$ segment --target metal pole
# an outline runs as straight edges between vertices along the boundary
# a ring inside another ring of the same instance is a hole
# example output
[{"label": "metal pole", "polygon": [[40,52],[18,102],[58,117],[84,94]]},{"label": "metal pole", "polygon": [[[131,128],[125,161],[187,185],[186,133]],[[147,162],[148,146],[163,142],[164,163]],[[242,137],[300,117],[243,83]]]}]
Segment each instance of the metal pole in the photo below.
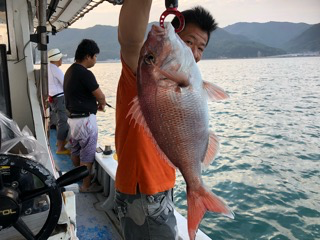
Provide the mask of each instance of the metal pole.
[{"label": "metal pole", "polygon": [[42,103],[44,108],[47,109],[48,107],[47,101],[48,97],[48,69],[47,48],[47,41],[46,20],[46,13],[47,1],[45,0],[40,0],[39,3],[39,25],[37,28],[37,30],[40,35],[40,43],[38,44],[38,48],[41,52],[41,60],[40,79],[42,86]]},{"label": "metal pole", "polygon": [[49,118],[50,112],[49,114],[48,97],[48,70],[47,47],[47,31],[46,26],[47,18],[46,13],[47,15],[46,7],[47,9],[47,0],[39,0],[39,20],[38,18],[39,26],[37,27],[37,31],[39,38],[38,48],[41,52],[41,57],[40,80],[40,86],[41,94],[40,98],[43,115],[43,119],[44,129],[47,136],[49,139]]}]

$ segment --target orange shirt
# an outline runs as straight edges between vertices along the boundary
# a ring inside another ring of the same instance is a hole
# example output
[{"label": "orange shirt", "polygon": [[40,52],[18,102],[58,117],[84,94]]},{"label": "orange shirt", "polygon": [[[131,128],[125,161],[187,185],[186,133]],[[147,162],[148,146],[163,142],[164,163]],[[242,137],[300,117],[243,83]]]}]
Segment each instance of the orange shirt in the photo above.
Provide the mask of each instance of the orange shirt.
[{"label": "orange shirt", "polygon": [[138,124],[134,128],[135,120],[130,121],[131,116],[126,117],[132,104],[130,104],[132,100],[137,94],[137,86],[136,77],[122,59],[122,71],[118,85],[116,109],[116,129],[115,138],[116,150],[118,158],[118,166],[116,175],[115,186],[118,191],[128,194],[136,194],[137,185],[139,185],[140,192],[146,194],[153,194],[168,190],[174,187],[176,175],[175,174],[175,169],[162,159],[161,159],[157,149],[145,132]]}]

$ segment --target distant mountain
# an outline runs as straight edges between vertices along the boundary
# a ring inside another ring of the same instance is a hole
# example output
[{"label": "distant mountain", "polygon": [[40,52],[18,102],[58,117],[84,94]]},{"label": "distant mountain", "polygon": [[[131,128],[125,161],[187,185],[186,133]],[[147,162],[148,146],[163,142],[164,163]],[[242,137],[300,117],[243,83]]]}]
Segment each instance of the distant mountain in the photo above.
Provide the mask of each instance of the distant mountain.
[{"label": "distant mountain", "polygon": [[[312,25],[301,23],[288,23],[270,22],[268,23],[237,23],[224,28],[219,28],[212,33],[212,38],[207,47],[203,57],[206,59],[219,58],[246,58],[270,56],[286,54],[286,52],[294,53],[313,52],[320,52],[320,24]],[[105,61],[111,59],[119,59],[120,53],[120,48],[117,37],[117,27],[109,26],[97,25],[93,27],[85,29],[66,29],[54,36],[50,36],[49,41],[49,48],[57,47],[65,54],[67,54],[68,58],[73,58],[78,44],[83,38],[90,38],[96,41],[100,47],[99,61]],[[150,23],[148,27],[149,32],[151,25],[156,23]]]},{"label": "distant mountain", "polygon": [[270,47],[260,43],[255,42],[241,35],[236,35],[228,33],[223,29],[219,28],[212,33],[211,39],[204,53],[203,58],[207,59],[214,58],[249,58],[271,56],[284,54],[287,52],[285,50]]},{"label": "distant mountain", "polygon": [[252,22],[254,23],[242,22],[236,23],[228,26],[223,29],[232,34],[237,34],[245,36],[253,41],[261,43],[271,47],[280,48],[284,45],[283,44],[296,37],[312,26],[312,25],[304,23],[275,22],[271,21],[266,23],[260,23]]},{"label": "distant mountain", "polygon": [[110,59],[119,59],[120,53],[120,48],[118,42],[117,31],[117,27],[109,26],[98,25],[85,29],[74,29],[70,28],[59,32],[54,36],[50,35],[49,40],[48,48],[59,48],[63,54],[67,54],[67,58],[74,58],[75,52],[78,45],[82,39],[87,38],[92,39],[96,41],[100,49],[100,53],[98,57],[98,61],[104,61]]},{"label": "distant mountain", "polygon": [[[84,38],[89,38],[96,41],[100,49],[100,53],[98,57],[98,61],[105,61],[111,59],[119,59],[120,53],[120,48],[117,37],[117,27],[109,26],[97,25],[93,27],[85,29],[67,29],[57,33],[56,35],[49,37],[49,48],[58,48],[65,54],[67,54],[67,58],[73,58],[78,44]],[[286,53],[284,50],[273,48],[257,42],[248,39],[247,37],[228,33],[223,29],[218,29],[212,33],[211,39],[207,47],[203,57],[206,59],[219,58],[248,58],[264,56],[272,56]],[[151,25],[156,23],[150,23],[147,32],[150,30]]]},{"label": "distant mountain", "polygon": [[283,49],[287,50],[289,52],[293,53],[314,52],[320,52],[320,23],[312,26],[298,36],[292,39],[283,45]]}]

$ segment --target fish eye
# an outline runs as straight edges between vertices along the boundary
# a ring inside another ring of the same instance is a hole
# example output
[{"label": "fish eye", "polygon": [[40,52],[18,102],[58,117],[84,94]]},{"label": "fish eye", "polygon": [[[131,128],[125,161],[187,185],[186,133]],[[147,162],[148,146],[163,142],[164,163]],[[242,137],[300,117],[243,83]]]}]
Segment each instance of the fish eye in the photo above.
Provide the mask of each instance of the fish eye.
[{"label": "fish eye", "polygon": [[150,65],[155,62],[155,58],[153,54],[149,54],[145,56],[144,61],[146,64]]}]

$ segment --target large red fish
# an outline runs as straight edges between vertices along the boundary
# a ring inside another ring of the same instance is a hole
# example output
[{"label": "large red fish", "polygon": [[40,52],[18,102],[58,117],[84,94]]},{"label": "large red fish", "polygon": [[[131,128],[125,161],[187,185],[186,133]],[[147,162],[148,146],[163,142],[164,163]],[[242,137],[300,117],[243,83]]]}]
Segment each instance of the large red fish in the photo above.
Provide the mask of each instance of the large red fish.
[{"label": "large red fish", "polygon": [[167,24],[166,29],[153,25],[146,41],[141,51],[137,73],[138,95],[133,101],[133,105],[128,114],[145,128],[156,145],[162,158],[172,164],[180,170],[186,182],[187,188],[188,218],[188,230],[190,239],[194,239],[201,220],[206,211],[219,212],[233,219],[233,213],[223,201],[204,186],[201,177],[201,165],[208,166],[212,161],[217,153],[219,144],[216,136],[209,129],[208,100],[220,100],[229,97],[222,89],[208,82],[203,81],[191,50],[180,38],[175,32],[171,24]]}]

